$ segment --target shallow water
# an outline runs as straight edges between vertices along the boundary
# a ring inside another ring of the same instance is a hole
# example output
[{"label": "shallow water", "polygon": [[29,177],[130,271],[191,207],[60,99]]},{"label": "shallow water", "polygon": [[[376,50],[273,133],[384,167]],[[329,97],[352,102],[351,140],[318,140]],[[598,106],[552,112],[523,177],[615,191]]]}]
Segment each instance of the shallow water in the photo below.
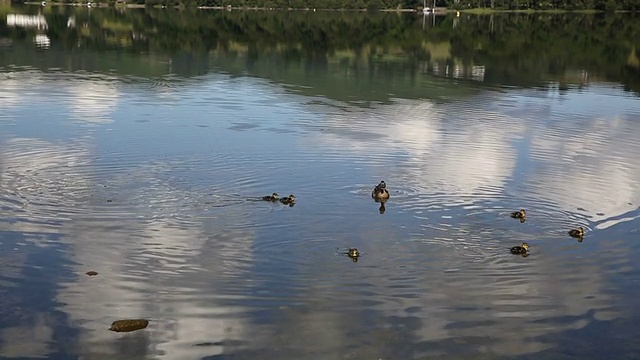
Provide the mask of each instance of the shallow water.
[{"label": "shallow water", "polygon": [[[317,53],[285,66],[280,62],[292,58],[259,47],[250,62],[227,44],[203,54],[185,47],[175,52],[165,49],[134,54],[137,44],[99,45],[108,30],[77,41],[82,52],[56,45],[75,35],[52,35],[51,46],[41,48],[19,29],[2,25],[7,50],[0,58],[0,300],[0,358],[31,358],[268,359],[529,358],[640,358],[637,340],[640,269],[636,262],[640,196],[640,102],[637,88],[603,68],[600,75],[567,85],[566,74],[583,69],[574,63],[560,75],[547,71],[525,87],[526,78],[477,78],[479,64],[440,74],[433,45],[431,58],[385,59],[346,66],[330,54],[321,62]],[[108,332],[112,320],[144,317],[151,321],[147,329],[132,333]],[[372,187],[384,178],[392,195],[382,214],[370,195]],[[443,18],[432,24],[405,17],[407,32],[443,28],[457,19]],[[257,200],[275,191],[298,199],[292,207]],[[68,10],[93,26],[108,10]],[[529,257],[511,255],[507,249],[524,241],[532,245]],[[567,230],[581,225],[588,231],[582,243],[568,236]],[[341,253],[354,246],[364,254],[355,263]],[[526,223],[509,218],[510,211],[527,208]],[[509,72],[508,66],[487,64],[486,73]],[[10,8],[9,12],[34,13],[33,8]],[[476,18],[460,18],[455,31]],[[638,68],[624,68],[637,77]]]}]

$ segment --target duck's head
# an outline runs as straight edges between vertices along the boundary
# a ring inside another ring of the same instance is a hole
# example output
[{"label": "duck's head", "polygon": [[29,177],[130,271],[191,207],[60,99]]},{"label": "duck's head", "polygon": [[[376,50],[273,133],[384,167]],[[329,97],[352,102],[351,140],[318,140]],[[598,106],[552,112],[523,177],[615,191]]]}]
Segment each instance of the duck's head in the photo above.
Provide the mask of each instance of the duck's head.
[{"label": "duck's head", "polygon": [[378,184],[378,187],[381,189],[386,189],[386,184],[384,180],[382,181]]},{"label": "duck's head", "polygon": [[349,248],[348,252],[348,256],[353,258],[354,257],[358,257],[360,255],[358,249],[356,248]]},{"label": "duck's head", "polygon": [[523,209],[521,209],[520,212],[522,215],[526,215],[526,211]]},{"label": "duck's head", "polygon": [[278,198],[279,194],[278,196],[278,193],[274,192],[273,194],[272,192],[272,197],[274,198]]},{"label": "duck's head", "polygon": [[523,248],[528,251],[530,247],[528,243],[527,245],[526,241],[525,243],[522,243],[522,248]]},{"label": "duck's head", "polygon": [[291,194],[287,197],[289,200],[290,201],[295,201],[295,195]]}]

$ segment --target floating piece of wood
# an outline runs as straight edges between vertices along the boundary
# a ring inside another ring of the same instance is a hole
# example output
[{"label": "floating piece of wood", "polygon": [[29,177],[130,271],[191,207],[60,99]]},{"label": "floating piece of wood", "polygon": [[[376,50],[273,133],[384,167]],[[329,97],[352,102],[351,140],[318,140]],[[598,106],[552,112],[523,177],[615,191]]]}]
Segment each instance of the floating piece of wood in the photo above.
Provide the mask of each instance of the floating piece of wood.
[{"label": "floating piece of wood", "polygon": [[150,321],[143,319],[129,319],[127,320],[118,320],[113,322],[109,330],[117,332],[129,332],[143,329],[147,327]]}]

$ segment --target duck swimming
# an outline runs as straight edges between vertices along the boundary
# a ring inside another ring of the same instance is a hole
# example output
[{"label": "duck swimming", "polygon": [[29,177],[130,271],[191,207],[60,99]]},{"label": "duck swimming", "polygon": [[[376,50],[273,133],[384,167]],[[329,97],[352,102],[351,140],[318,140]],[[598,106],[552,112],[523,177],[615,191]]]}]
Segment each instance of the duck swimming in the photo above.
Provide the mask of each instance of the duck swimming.
[{"label": "duck swimming", "polygon": [[361,254],[358,250],[357,248],[349,248],[347,254],[354,262],[357,262],[359,257]]},{"label": "duck swimming", "polygon": [[583,227],[580,227],[576,229],[573,229],[568,232],[571,237],[578,238],[582,238],[584,235],[584,231]]},{"label": "duck swimming", "polygon": [[386,185],[385,181],[381,181],[379,184],[374,187],[371,194],[374,199],[379,200],[384,200],[388,199],[390,195],[387,189],[386,190]]},{"label": "duck swimming", "polygon": [[510,249],[510,252],[513,254],[520,254],[525,255],[523,254],[528,254],[529,250],[529,245],[526,243],[522,243],[522,245],[520,246],[515,246]]},{"label": "duck swimming", "polygon": [[521,222],[524,222],[526,215],[526,211],[523,209],[520,210],[515,212],[512,212],[510,216],[513,218],[520,219]]},{"label": "duck swimming", "polygon": [[267,201],[269,201],[274,202],[278,200],[278,195],[275,191],[272,195],[262,197],[262,200]]},{"label": "duck swimming", "polygon": [[295,203],[295,196],[292,194],[287,197],[279,199],[280,202],[285,205],[293,206]]}]

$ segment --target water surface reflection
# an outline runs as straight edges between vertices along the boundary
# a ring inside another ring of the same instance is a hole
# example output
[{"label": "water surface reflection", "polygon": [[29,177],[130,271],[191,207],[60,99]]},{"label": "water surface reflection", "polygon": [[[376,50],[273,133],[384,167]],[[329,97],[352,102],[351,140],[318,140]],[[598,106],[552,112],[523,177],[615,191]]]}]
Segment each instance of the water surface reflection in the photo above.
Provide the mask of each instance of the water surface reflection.
[{"label": "water surface reflection", "polygon": [[[1,298],[7,310],[0,322],[1,356],[189,358],[310,358],[551,357],[598,358],[605,347],[613,357],[636,356],[640,350],[630,335],[637,331],[638,290],[630,286],[639,276],[632,239],[637,234],[639,193],[637,159],[640,133],[638,99],[618,87],[605,84],[563,90],[556,84],[543,89],[485,88],[475,83],[424,80],[456,95],[447,99],[395,97],[383,102],[339,101],[340,96],[316,96],[273,81],[215,73],[184,79],[171,75],[152,79],[14,68],[0,74],[0,247],[2,254]],[[110,322],[122,318],[150,318],[149,328],[129,335],[108,332]],[[382,215],[370,196],[371,188],[384,178],[392,195]],[[255,199],[273,192],[297,195],[294,208]],[[525,240],[533,246],[530,257],[511,256],[507,249]],[[589,229],[583,243],[567,236],[566,230],[581,225]],[[356,263],[339,253],[346,247],[358,247],[364,254]],[[527,208],[526,223],[509,218],[510,211]],[[100,274],[92,278],[83,274],[90,269]]]}]

